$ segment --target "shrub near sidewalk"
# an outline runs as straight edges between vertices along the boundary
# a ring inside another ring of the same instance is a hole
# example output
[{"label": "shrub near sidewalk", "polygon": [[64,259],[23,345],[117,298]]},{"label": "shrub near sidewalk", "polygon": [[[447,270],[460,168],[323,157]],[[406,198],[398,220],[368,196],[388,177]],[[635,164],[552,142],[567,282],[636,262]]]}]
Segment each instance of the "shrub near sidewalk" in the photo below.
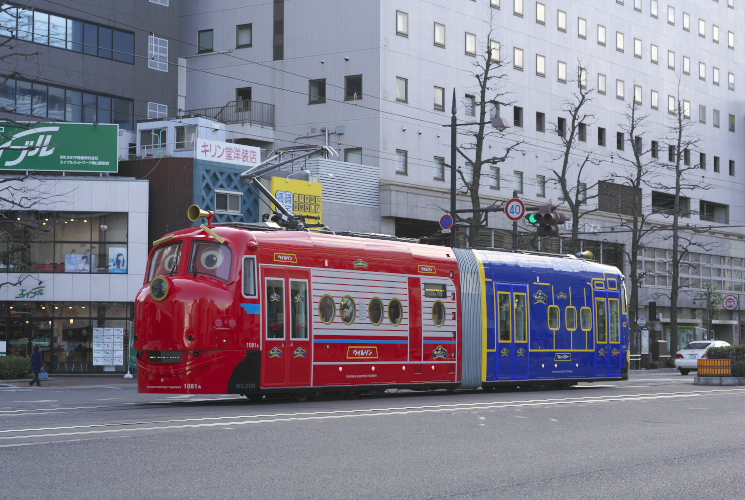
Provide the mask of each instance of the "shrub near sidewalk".
[{"label": "shrub near sidewalk", "polygon": [[16,357],[2,356],[0,359],[0,380],[10,380],[26,378],[30,377],[31,365],[31,357]]},{"label": "shrub near sidewalk", "polygon": [[707,359],[730,359],[734,362],[741,361],[745,361],[745,345],[734,345],[736,346],[714,347],[710,347],[707,351]]}]

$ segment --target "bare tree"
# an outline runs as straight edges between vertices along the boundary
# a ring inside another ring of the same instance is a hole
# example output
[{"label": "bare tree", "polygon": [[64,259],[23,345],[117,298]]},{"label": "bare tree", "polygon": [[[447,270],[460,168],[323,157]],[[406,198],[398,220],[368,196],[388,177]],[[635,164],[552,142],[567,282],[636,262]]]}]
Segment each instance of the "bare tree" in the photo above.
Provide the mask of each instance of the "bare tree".
[{"label": "bare tree", "polygon": [[712,329],[712,324],[714,320],[719,318],[721,311],[721,306],[723,302],[723,295],[710,284],[707,283],[703,285],[703,290],[697,293],[696,297],[703,301],[704,305],[701,311],[700,316],[706,327],[706,340],[713,340]]},{"label": "bare tree", "polygon": [[[505,63],[491,45],[494,30],[490,29],[486,41],[486,49],[475,64],[476,70],[474,74],[477,84],[473,96],[473,104],[467,103],[469,107],[473,105],[472,113],[477,119],[471,126],[460,129],[459,134],[465,138],[457,149],[458,155],[470,166],[468,176],[462,168],[458,168],[458,174],[470,199],[470,204],[473,211],[471,217],[461,217],[456,214],[456,220],[471,226],[469,234],[469,246],[477,246],[481,228],[486,225],[488,212],[483,210],[480,191],[482,177],[488,179],[489,171],[483,171],[492,166],[497,166],[507,161],[514,152],[519,151],[520,146],[524,141],[520,140],[512,143],[505,147],[500,154],[491,154],[485,150],[486,140],[495,137],[504,137],[503,132],[492,127],[488,120],[493,110],[496,114],[501,106],[511,104],[508,100],[510,94],[503,86],[508,74],[500,70]],[[489,208],[495,208],[492,204]]]},{"label": "bare tree", "polygon": [[579,231],[581,218],[597,210],[588,207],[588,201],[597,197],[597,193],[590,196],[590,192],[596,193],[597,182],[588,185],[586,168],[600,164],[591,149],[580,149],[580,130],[590,123],[594,116],[585,111],[592,100],[591,94],[595,91],[587,86],[587,70],[578,62],[576,74],[576,86],[570,97],[562,102],[561,111],[569,116],[569,122],[562,128],[558,121],[555,125],[554,130],[560,137],[563,148],[559,156],[555,158],[560,167],[552,170],[554,180],[559,186],[562,197],[567,204],[571,214],[571,236],[570,245],[572,254],[579,251],[580,247]]}]

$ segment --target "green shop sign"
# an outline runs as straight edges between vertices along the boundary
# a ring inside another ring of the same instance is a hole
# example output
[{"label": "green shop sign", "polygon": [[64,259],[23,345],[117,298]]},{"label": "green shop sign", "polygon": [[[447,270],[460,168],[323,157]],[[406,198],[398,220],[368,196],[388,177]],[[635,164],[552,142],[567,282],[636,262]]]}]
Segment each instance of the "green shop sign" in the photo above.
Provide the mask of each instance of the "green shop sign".
[{"label": "green shop sign", "polygon": [[31,124],[27,127],[22,125],[0,122],[0,170],[46,171],[93,172],[118,172],[118,124],[85,124],[47,123]]}]

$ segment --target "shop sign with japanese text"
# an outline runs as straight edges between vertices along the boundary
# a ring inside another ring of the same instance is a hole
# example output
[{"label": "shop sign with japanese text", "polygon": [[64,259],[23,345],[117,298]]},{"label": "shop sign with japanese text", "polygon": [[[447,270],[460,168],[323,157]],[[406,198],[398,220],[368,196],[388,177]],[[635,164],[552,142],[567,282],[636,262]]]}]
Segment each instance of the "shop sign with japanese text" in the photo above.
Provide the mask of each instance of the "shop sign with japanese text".
[{"label": "shop sign with japanese text", "polygon": [[92,172],[118,172],[118,124],[98,124],[43,123],[33,124],[0,123],[0,170],[47,171]]},{"label": "shop sign with japanese text", "polygon": [[238,144],[202,139],[197,139],[197,147],[195,153],[195,159],[240,165],[246,167],[252,167],[258,165],[261,161],[260,148]]}]

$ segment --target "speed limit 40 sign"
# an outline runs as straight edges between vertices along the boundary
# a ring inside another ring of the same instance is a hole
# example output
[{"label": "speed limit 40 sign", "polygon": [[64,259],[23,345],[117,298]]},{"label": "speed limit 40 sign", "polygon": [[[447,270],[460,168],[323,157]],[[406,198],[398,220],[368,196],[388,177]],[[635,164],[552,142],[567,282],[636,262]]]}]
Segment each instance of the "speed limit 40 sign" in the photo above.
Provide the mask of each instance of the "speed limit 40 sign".
[{"label": "speed limit 40 sign", "polygon": [[524,202],[518,198],[514,198],[507,201],[504,208],[504,212],[509,219],[513,221],[517,221],[521,219],[525,216],[525,211],[526,211]]}]

